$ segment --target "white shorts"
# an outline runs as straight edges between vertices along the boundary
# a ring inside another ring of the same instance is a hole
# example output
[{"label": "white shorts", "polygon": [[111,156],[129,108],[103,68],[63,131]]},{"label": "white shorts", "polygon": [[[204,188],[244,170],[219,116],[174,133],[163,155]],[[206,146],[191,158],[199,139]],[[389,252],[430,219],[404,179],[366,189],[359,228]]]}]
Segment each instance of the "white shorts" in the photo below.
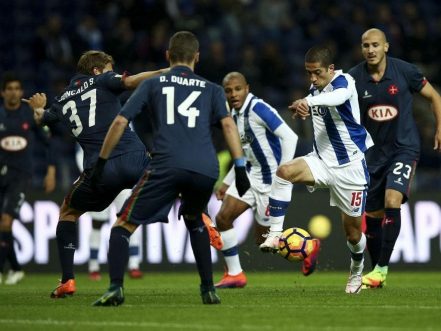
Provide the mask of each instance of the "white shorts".
[{"label": "white shorts", "polygon": [[366,202],[367,188],[369,180],[369,176],[364,158],[341,166],[328,167],[319,157],[313,152],[301,158],[308,164],[315,181],[314,187],[308,187],[311,193],[315,188],[329,188],[330,192],[330,205],[338,207],[344,214],[355,217],[361,216],[364,211]]},{"label": "white shorts", "polygon": [[269,212],[268,208],[269,202],[269,196],[271,189],[271,185],[260,184],[262,183],[257,184],[257,181],[252,178],[248,175],[250,182],[251,186],[249,190],[241,197],[240,197],[236,188],[235,182],[234,180],[225,193],[233,197],[246,203],[253,209],[254,217],[258,224],[266,227],[270,227],[269,218]]}]

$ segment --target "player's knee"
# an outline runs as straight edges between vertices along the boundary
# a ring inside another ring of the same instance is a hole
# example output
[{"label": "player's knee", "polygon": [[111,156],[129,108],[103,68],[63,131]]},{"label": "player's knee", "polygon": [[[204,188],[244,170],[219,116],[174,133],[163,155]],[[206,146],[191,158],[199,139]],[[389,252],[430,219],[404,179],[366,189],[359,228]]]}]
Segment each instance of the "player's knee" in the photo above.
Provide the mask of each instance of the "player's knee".
[{"label": "player's knee", "polygon": [[276,175],[281,178],[286,180],[290,180],[291,172],[290,166],[286,164],[283,164],[279,166],[276,172]]},{"label": "player's knee", "polygon": [[232,228],[232,222],[228,216],[229,215],[227,215],[221,211],[216,216],[216,225],[219,231],[224,231],[228,230]]},{"label": "player's knee", "polygon": [[402,203],[402,197],[394,196],[390,196],[392,197],[386,197],[385,202],[385,208],[400,208]]},{"label": "player's knee", "polygon": [[355,245],[360,242],[362,234],[360,231],[358,231],[352,230],[354,231],[349,231],[346,235],[346,237],[347,241],[353,245]]}]

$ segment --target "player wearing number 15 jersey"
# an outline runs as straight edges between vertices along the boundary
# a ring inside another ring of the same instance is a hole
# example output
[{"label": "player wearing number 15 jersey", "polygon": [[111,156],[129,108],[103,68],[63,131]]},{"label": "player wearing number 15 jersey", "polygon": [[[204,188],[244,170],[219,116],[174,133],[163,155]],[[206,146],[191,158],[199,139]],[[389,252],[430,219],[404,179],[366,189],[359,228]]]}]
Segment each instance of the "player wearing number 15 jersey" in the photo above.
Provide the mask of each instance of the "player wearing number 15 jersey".
[{"label": "player wearing number 15 jersey", "polygon": [[180,195],[182,200],[180,214],[183,218],[188,231],[200,278],[200,292],[203,304],[216,304],[221,303],[213,284],[212,268],[209,235],[202,219],[202,214],[208,202],[218,175],[218,163],[211,132],[211,125],[220,125],[235,162],[236,186],[241,197],[250,186],[246,173],[242,149],[236,125],[228,112],[226,100],[222,88],[193,73],[194,67],[199,58],[199,42],[191,32],[181,31],[171,37],[166,55],[171,67],[169,72],[145,81],[137,89],[114,120],[107,135],[100,153],[99,163],[95,166],[94,177],[100,179],[100,173],[107,168],[106,161],[120,140],[127,125],[142,110],[150,115],[153,125],[153,144],[152,159],[146,172],[132,191],[132,195],[125,203],[111,232],[109,252],[110,287],[106,293],[93,304],[97,306],[122,304],[124,300],[123,289],[123,277],[127,256],[128,238],[140,224],[152,223],[155,214],[162,208],[167,206]]},{"label": "player wearing number 15 jersey", "polygon": [[308,50],[305,56],[305,68],[311,83],[310,94],[304,98],[296,100],[289,108],[293,110],[295,115],[304,118],[312,116],[314,135],[314,151],[306,156],[297,158],[279,166],[271,190],[269,203],[271,231],[263,246],[266,250],[277,249],[279,245],[274,245],[275,240],[271,241],[279,236],[281,227],[278,223],[283,221],[292,193],[292,183],[306,184],[311,190],[318,188],[329,188],[330,196],[330,204],[340,209],[348,247],[351,254],[350,272],[345,291],[349,294],[355,294],[360,292],[362,284],[362,272],[364,264],[364,251],[367,240],[361,230],[361,216],[364,210],[367,188],[369,181],[369,177],[364,157],[366,150],[373,145],[370,135],[360,123],[360,113],[356,88],[353,78],[339,70],[334,69],[332,54],[328,47],[316,46]]},{"label": "player wearing number 15 jersey", "polygon": [[[75,283],[73,270],[74,252],[77,246],[77,236],[76,223],[79,217],[87,211],[100,211],[107,207],[123,189],[132,188],[135,184],[148,164],[148,158],[144,145],[137,136],[130,128],[125,128],[120,141],[109,158],[109,163],[104,172],[100,184],[95,186],[90,181],[91,170],[98,158],[98,154],[108,129],[113,120],[121,108],[118,95],[126,89],[135,87],[143,80],[163,71],[149,72],[144,72],[131,76],[120,75],[113,72],[113,60],[111,56],[101,51],[88,51],[81,56],[78,63],[78,73],[74,76],[62,95],[58,97],[50,108],[45,111],[46,98],[44,94],[36,94],[28,100],[35,113],[35,117],[44,124],[59,121],[70,128],[73,135],[79,143],[84,151],[84,171],[72,186],[71,190],[66,196],[61,207],[59,220],[56,232],[59,256],[62,272],[62,278],[60,284],[51,294],[52,299],[74,294],[75,290]],[[167,213],[160,217],[167,218]]]}]

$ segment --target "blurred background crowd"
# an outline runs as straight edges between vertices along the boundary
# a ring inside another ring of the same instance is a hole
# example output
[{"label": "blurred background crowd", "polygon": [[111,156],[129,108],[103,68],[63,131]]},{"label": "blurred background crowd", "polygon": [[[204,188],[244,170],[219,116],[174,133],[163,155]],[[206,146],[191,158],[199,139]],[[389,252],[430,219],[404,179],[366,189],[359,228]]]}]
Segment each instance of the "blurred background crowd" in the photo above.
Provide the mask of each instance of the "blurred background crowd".
[{"label": "blurred background crowd", "polygon": [[[116,62],[116,71],[133,73],[167,67],[164,55],[169,37],[177,30],[191,30],[200,39],[200,62],[194,71],[219,85],[225,74],[231,71],[240,71],[246,76],[251,86],[251,91],[277,108],[283,117],[289,118],[287,107],[291,100],[306,95],[308,84],[304,71],[304,52],[315,43],[327,43],[336,53],[335,67],[347,70],[361,60],[360,37],[365,30],[372,27],[380,28],[386,33],[390,46],[389,54],[417,65],[440,93],[441,91],[441,2],[437,0],[397,0],[393,1],[329,0],[89,0],[63,1],[55,0],[16,0],[0,2],[0,73],[13,70],[23,80],[26,97],[38,91],[47,93],[50,100],[62,90],[74,74],[78,58],[85,50],[96,49],[103,50],[113,56]],[[438,190],[441,186],[441,156],[433,150],[434,119],[428,105],[416,97],[415,112],[422,139],[422,155],[415,182],[415,190]],[[78,174],[74,159],[75,145],[66,130],[60,129],[58,172],[59,188],[66,188]],[[309,122],[287,120],[300,137],[297,155],[306,154],[311,148],[312,131]],[[35,185],[39,185],[44,169],[37,163],[37,175],[34,180]]]}]

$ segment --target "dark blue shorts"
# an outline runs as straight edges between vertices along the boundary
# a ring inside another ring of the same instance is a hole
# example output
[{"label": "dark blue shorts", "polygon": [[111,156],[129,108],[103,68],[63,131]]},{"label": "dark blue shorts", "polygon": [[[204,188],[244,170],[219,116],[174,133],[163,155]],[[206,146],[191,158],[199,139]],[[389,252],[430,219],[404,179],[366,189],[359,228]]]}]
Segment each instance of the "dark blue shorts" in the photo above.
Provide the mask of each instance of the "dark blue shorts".
[{"label": "dark blue shorts", "polygon": [[144,150],[137,152],[133,152],[121,155],[108,160],[105,165],[103,174],[102,181],[95,189],[91,187],[89,179],[91,169],[86,169],[72,187],[65,199],[65,202],[68,206],[80,211],[101,211],[109,205],[123,189],[132,188],[137,182],[147,167],[149,160]]},{"label": "dark blue shorts", "polygon": [[395,158],[392,162],[376,167],[374,172],[371,172],[371,168],[369,168],[370,180],[370,185],[368,190],[366,206],[365,210],[368,212],[384,209],[385,201],[385,193],[386,189],[392,189],[401,192],[403,195],[403,199],[402,203],[404,203],[408,200],[410,193],[410,187],[414,175],[417,162],[416,160],[400,160],[399,158]]},{"label": "dark blue shorts", "polygon": [[30,182],[30,176],[22,172],[12,168],[8,168],[5,164],[4,166],[0,167],[0,213],[4,213],[9,215],[16,219],[20,218],[19,217],[19,212],[22,205],[25,199],[25,192]]},{"label": "dark blue shorts", "polygon": [[213,191],[214,186],[216,179],[188,170],[175,168],[150,168],[145,173],[143,177],[138,183],[132,191],[132,195],[126,201],[119,214],[122,220],[136,224],[148,224],[156,222],[166,222],[169,220],[163,217],[167,215],[176,199],[180,197],[182,202],[181,207],[180,214],[192,216],[196,217],[204,211]]}]

